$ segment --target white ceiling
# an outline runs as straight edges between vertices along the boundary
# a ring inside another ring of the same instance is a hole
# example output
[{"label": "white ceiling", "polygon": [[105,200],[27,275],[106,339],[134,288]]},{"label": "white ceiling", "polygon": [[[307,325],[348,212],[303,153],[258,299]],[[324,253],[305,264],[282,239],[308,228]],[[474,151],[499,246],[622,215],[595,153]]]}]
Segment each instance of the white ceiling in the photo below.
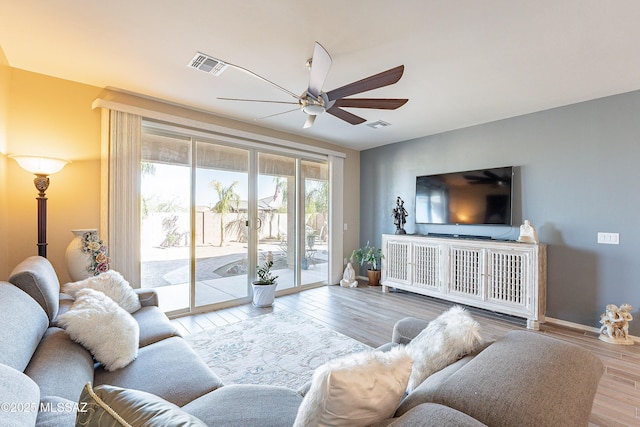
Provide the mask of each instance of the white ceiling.
[{"label": "white ceiling", "polygon": [[[0,0],[0,45],[12,67],[97,86],[123,90],[176,103],[272,128],[323,140],[358,150],[587,100],[640,89],[640,1],[634,0],[282,0],[118,0],[98,1],[76,0]],[[304,64],[313,52],[314,41],[320,42],[332,56],[333,64],[323,89],[327,91],[404,63],[406,72],[397,84],[360,95],[366,97],[410,98],[406,105],[395,111],[349,109],[370,121],[384,120],[393,126],[375,130],[363,124],[354,127],[326,113],[319,117],[311,129],[301,129],[306,115],[298,111],[256,121],[254,119],[287,110],[287,105],[223,101],[216,97],[246,98],[289,101],[291,97],[269,85],[235,69],[227,69],[219,78],[186,67],[197,50],[251,70],[300,95],[307,89],[308,71]]]}]

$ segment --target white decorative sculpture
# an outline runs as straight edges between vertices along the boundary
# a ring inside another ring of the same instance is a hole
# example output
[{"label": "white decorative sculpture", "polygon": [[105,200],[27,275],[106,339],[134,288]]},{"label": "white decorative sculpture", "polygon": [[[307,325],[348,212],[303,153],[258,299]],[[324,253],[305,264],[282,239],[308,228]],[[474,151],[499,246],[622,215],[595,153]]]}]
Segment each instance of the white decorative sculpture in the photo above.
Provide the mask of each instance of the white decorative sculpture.
[{"label": "white decorative sculpture", "polygon": [[343,278],[340,282],[341,287],[357,287],[358,283],[356,279],[355,272],[350,262],[347,265],[343,274]]},{"label": "white decorative sculpture", "polygon": [[633,345],[634,341],[628,335],[629,323],[633,318],[630,312],[633,308],[630,304],[622,304],[619,309],[615,304],[608,304],[605,313],[601,314],[601,318],[600,322],[602,325],[600,329],[600,334],[599,339],[606,342],[625,345]]},{"label": "white decorative sculpture", "polygon": [[535,243],[539,243],[538,237],[535,228],[531,224],[529,220],[524,220],[524,224],[520,226],[520,234],[517,242]]}]

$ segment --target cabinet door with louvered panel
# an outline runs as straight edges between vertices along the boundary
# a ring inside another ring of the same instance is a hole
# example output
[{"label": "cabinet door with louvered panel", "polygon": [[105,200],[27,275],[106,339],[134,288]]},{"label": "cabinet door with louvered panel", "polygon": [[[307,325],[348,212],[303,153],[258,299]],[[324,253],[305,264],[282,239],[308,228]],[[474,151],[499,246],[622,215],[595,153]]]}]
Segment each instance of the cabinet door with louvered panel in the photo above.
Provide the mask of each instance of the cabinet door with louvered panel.
[{"label": "cabinet door with louvered panel", "polygon": [[528,284],[532,282],[529,277],[531,262],[531,251],[504,250],[488,250],[488,257],[487,282],[487,301],[506,305],[528,307],[530,299]]},{"label": "cabinet door with louvered panel", "polygon": [[390,281],[399,284],[410,284],[411,280],[410,264],[411,254],[411,242],[407,241],[389,240],[384,239],[383,244],[384,257],[382,261],[383,265],[383,281]]},{"label": "cabinet door with louvered panel", "polygon": [[451,245],[449,249],[448,292],[465,296],[482,299],[483,295],[484,261],[484,249],[472,246],[468,247],[455,245]]},{"label": "cabinet door with louvered panel", "polygon": [[439,244],[431,244],[415,243],[413,246],[413,258],[412,262],[413,280],[413,285],[417,287],[439,290],[441,287],[441,249]]}]

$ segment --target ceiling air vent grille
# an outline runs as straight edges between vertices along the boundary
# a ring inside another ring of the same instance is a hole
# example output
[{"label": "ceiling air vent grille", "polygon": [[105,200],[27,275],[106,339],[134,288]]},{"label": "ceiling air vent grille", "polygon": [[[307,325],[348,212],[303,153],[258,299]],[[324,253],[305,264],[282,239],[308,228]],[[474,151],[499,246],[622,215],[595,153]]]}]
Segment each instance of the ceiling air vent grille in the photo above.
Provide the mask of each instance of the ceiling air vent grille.
[{"label": "ceiling air vent grille", "polygon": [[188,67],[196,69],[218,77],[227,67],[227,64],[217,59],[205,54],[198,52],[189,63]]},{"label": "ceiling air vent grille", "polygon": [[367,126],[377,129],[385,127],[390,126],[390,123],[385,122],[381,120],[378,120],[378,121],[370,123],[367,124]]}]

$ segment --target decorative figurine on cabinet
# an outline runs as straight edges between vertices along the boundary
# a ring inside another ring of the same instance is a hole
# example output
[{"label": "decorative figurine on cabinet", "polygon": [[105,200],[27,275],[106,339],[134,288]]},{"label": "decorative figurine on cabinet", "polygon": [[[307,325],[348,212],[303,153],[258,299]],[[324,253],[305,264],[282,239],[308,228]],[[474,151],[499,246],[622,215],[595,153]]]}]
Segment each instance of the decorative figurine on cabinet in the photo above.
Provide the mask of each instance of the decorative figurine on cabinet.
[{"label": "decorative figurine on cabinet", "polygon": [[535,243],[539,243],[539,242],[536,230],[531,224],[529,220],[524,220],[524,224],[520,226],[520,234],[517,242]]},{"label": "decorative figurine on cabinet", "polygon": [[392,216],[394,217],[394,223],[396,226],[396,230],[395,234],[406,234],[406,231],[404,229],[404,225],[406,222],[406,218],[408,215],[408,213],[404,207],[404,202],[398,195],[396,202],[396,206],[393,210]]}]

